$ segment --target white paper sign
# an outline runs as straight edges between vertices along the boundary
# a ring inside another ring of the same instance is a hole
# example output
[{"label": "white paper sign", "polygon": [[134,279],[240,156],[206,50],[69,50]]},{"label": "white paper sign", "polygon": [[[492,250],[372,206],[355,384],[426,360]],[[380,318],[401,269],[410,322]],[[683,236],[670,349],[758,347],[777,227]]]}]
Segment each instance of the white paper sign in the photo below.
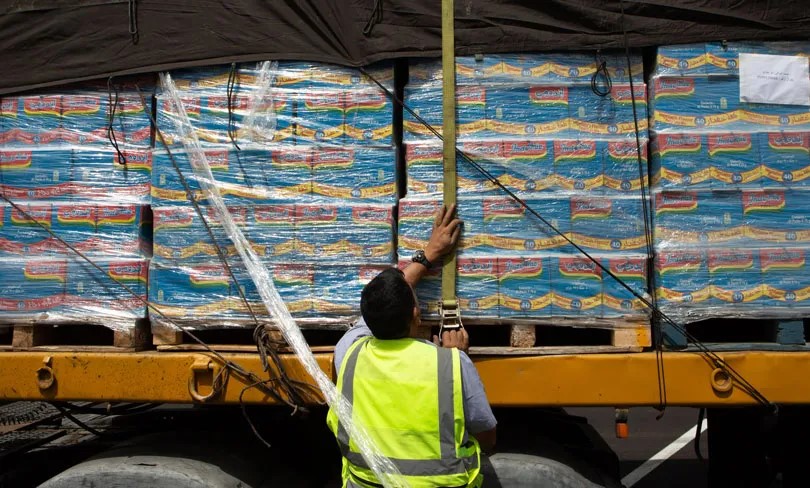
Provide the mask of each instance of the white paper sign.
[{"label": "white paper sign", "polygon": [[740,97],[741,102],[788,105],[803,105],[810,106],[810,64],[807,57],[739,53]]}]

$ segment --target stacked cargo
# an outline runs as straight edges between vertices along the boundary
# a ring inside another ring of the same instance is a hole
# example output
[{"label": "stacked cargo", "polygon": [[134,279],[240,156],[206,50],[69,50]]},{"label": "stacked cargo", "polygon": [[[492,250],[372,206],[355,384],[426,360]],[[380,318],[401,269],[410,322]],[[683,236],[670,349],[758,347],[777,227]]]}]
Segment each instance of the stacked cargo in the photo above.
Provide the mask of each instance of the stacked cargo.
[{"label": "stacked cargo", "polygon": [[[342,323],[359,313],[360,290],[375,274],[394,263],[394,206],[396,202],[396,164],[393,137],[393,105],[384,92],[357,70],[317,64],[285,62],[198,69],[174,73],[157,98],[158,137],[152,191],[154,213],[155,253],[151,273],[150,299],[166,316],[212,326],[244,323],[254,312],[261,320],[268,317],[234,247],[203,191],[194,148],[197,142],[236,224],[241,228],[253,249],[265,260],[274,277],[276,287],[295,318],[303,322],[314,317],[319,324]],[[393,66],[369,68],[375,78],[393,89]],[[223,265],[220,253],[230,262],[231,272]],[[188,198],[198,201],[199,211]],[[153,323],[161,319],[153,313]]]},{"label": "stacked cargo", "polygon": [[[486,56],[456,59],[457,133],[460,150],[542,216],[542,220],[528,212],[465,158],[457,157],[459,213],[465,224],[459,249],[457,291],[463,315],[489,318],[551,320],[562,316],[583,319],[615,318],[636,321],[646,319],[648,313],[641,301],[565,240],[570,238],[640,294],[647,288],[647,243],[641,184],[646,178],[647,152],[646,94],[640,57],[632,56],[633,90],[627,70],[627,59],[622,55],[568,54]],[[399,202],[399,259],[424,246],[430,232],[432,214],[441,202],[442,145],[419,119],[406,112],[403,119],[407,175],[407,197]],[[405,102],[427,123],[441,131],[442,113],[441,64],[434,61],[411,63],[409,82],[405,89]],[[434,314],[440,295],[440,274],[437,269],[417,289],[424,311]]]},{"label": "stacked cargo", "polygon": [[740,53],[804,56],[810,51],[810,43],[713,43],[660,47],[650,92],[653,141],[651,145],[654,189],[657,299],[663,312],[686,323],[712,317],[786,318],[803,316],[810,308],[810,291],[806,255],[810,246],[810,135],[810,109],[806,106],[746,102],[741,96]]},{"label": "stacked cargo", "polygon": [[[151,213],[148,208],[151,166],[151,90],[143,95],[132,87],[122,90],[93,90],[88,88],[47,94],[3,97],[0,107],[0,192],[14,204],[0,204],[0,265],[4,279],[0,287],[0,320],[7,323],[71,322],[98,323],[113,328],[131,328],[137,319],[146,317],[146,306],[148,258],[151,253]],[[79,257],[76,250],[98,265],[98,269]]]}]

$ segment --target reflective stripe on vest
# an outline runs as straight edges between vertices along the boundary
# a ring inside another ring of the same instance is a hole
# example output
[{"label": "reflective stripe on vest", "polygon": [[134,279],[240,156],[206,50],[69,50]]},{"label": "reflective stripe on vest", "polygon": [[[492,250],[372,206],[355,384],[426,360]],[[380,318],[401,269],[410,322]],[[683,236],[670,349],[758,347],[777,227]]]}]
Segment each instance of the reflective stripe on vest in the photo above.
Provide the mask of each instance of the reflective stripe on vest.
[{"label": "reflective stripe on vest", "polygon": [[[475,478],[479,469],[479,450],[477,444],[472,440],[464,446],[456,446],[456,400],[453,393],[457,386],[460,396],[460,372],[454,372],[454,355],[458,356],[458,351],[444,348],[438,348],[425,344],[436,351],[437,373],[436,379],[438,407],[437,431],[440,459],[408,459],[388,458],[402,475],[413,477],[452,477],[457,479],[454,485],[461,481],[467,481],[459,486],[465,486]],[[337,422],[336,435],[342,455],[349,464],[349,471],[354,475],[359,476],[355,483],[347,483],[348,487],[359,482],[375,485],[369,477],[370,468],[361,454],[351,450],[349,434],[341,423]],[[349,402],[353,404],[355,391],[355,375],[357,368],[357,363],[362,351],[370,344],[371,338],[364,338],[355,343],[345,358],[340,377],[341,391]],[[455,362],[460,369],[460,361],[456,358]],[[460,407],[462,399],[458,401]]]}]

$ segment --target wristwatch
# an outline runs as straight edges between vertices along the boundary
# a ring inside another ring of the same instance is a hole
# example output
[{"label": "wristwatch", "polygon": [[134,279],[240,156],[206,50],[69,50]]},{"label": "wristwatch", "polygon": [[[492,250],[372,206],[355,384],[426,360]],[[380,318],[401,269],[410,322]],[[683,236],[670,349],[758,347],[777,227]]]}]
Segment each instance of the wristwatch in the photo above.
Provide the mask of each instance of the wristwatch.
[{"label": "wristwatch", "polygon": [[412,258],[412,262],[418,263],[424,266],[429,269],[432,267],[432,264],[427,258],[424,251],[420,249],[415,252]]}]

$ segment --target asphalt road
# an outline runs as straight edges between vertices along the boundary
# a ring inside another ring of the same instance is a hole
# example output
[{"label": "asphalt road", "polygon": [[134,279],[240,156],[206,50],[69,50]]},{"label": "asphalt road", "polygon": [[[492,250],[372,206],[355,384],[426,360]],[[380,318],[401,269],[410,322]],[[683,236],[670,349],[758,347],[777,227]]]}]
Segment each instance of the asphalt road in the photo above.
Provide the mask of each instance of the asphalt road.
[{"label": "asphalt road", "polygon": [[[669,407],[659,421],[655,419],[660,413],[653,408],[639,408],[631,410],[628,423],[630,434],[628,439],[617,439],[615,434],[614,410],[605,408],[572,408],[566,410],[572,414],[586,417],[619,457],[621,464],[622,476],[625,477],[697,425],[698,409]],[[707,488],[707,465],[698,460],[694,451],[693,439],[691,435],[689,442],[632,485],[626,484],[627,488],[665,488],[687,486],[691,488]],[[705,431],[701,436],[701,453],[708,459]]]}]

